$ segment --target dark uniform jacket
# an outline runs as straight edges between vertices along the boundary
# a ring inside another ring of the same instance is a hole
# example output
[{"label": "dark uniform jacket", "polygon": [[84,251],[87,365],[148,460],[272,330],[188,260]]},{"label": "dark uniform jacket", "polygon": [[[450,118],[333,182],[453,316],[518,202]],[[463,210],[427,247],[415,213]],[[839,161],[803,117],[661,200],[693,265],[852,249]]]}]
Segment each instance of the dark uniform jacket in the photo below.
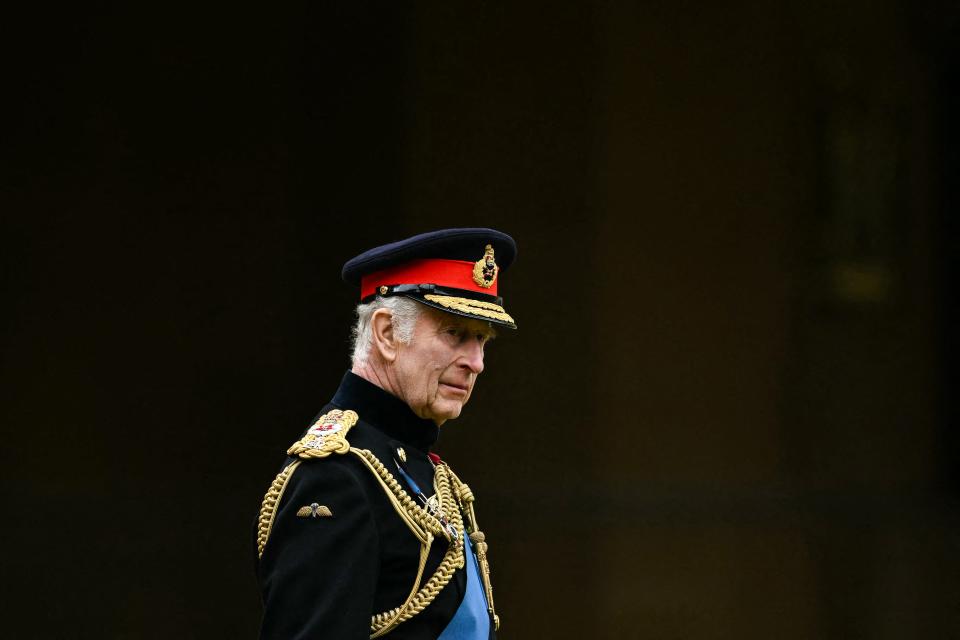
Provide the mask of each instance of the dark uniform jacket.
[{"label": "dark uniform jacket", "polygon": [[[332,455],[326,458],[301,462],[285,486],[257,567],[264,609],[260,638],[282,640],[330,638],[340,640],[362,640],[370,637],[371,616],[402,605],[411,592],[416,576],[422,546],[396,512],[378,479],[356,455]],[[433,493],[434,464],[427,455],[440,430],[431,420],[419,419],[403,401],[348,371],[330,404],[323,408],[322,415],[334,409],[354,410],[360,419],[346,437],[352,447],[371,451],[397,477],[397,462],[404,456],[403,468],[428,497]],[[446,586],[424,610],[392,630],[385,636],[393,640],[438,638],[452,618],[466,593],[466,572],[459,568]],[[423,583],[432,576],[447,549],[447,541],[441,538],[433,542],[423,575]],[[315,503],[329,508],[330,517],[305,517],[303,508]]]}]

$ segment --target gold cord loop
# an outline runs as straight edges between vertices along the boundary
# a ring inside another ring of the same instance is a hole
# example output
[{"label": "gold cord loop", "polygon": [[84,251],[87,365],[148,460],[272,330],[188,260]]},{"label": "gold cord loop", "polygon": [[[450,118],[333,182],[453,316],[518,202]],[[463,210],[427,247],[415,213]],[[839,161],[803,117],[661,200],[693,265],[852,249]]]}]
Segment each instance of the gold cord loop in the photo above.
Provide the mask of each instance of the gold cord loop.
[{"label": "gold cord loop", "polygon": [[434,476],[434,486],[438,502],[437,513],[446,513],[450,524],[459,535],[453,540],[446,526],[436,517],[418,505],[373,453],[364,449],[351,449],[377,476],[398,513],[403,510],[402,516],[415,536],[418,530],[411,526],[412,521],[431,534],[429,540],[421,539],[421,559],[424,564],[434,537],[441,536],[448,540],[449,546],[437,569],[424,586],[418,589],[422,573],[422,565],[410,595],[401,606],[373,616],[371,620],[371,638],[378,638],[425,609],[451,580],[456,570],[463,568],[465,563],[463,535],[464,525],[451,483],[452,473],[446,465],[437,465]]},{"label": "gold cord loop", "polygon": [[271,532],[277,509],[288,481],[302,461],[298,460],[285,467],[276,477],[270,486],[263,499],[258,520],[258,531],[257,540],[258,558],[262,557],[265,546]]}]

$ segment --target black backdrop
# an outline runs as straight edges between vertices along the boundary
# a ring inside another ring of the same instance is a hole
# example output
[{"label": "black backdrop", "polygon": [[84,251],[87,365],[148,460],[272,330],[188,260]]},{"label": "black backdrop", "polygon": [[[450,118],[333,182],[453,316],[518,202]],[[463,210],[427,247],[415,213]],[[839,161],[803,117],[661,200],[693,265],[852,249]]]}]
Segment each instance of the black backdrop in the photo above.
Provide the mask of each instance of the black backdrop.
[{"label": "black backdrop", "polygon": [[268,477],[297,429],[323,404],[344,370],[353,292],[338,283],[339,264],[370,244],[397,237],[397,120],[405,30],[401,17],[345,2],[337,7],[260,11],[196,6],[185,12],[159,6],[85,6],[26,17],[6,25],[18,37],[8,44],[7,99],[13,104],[4,241],[8,308],[4,356],[5,424],[10,433],[3,452],[9,513],[2,599],[13,637],[253,637],[258,623],[258,598],[252,577],[251,526]]},{"label": "black backdrop", "polygon": [[[837,13],[788,3],[764,8],[741,2],[728,12],[670,5],[405,7],[371,3],[304,3],[287,7],[131,6],[37,7],[5,20],[4,230],[3,465],[5,517],[1,600],[8,637],[255,637],[259,614],[251,554],[251,523],[283,450],[330,395],[346,365],[354,292],[337,280],[341,263],[367,247],[440,226],[495,226],[515,234],[521,251],[503,293],[522,329],[498,340],[469,411],[441,438],[441,452],[474,487],[489,532],[506,637],[728,637],[902,637],[957,628],[956,402],[951,392],[956,349],[954,217],[956,14],[942,5],[891,3]],[[912,141],[897,172],[906,186],[882,221],[902,230],[889,267],[901,283],[889,301],[852,308],[822,300],[818,270],[832,204],[829,115],[888,99],[900,105],[887,136]],[[858,78],[836,90],[833,64]]]}]

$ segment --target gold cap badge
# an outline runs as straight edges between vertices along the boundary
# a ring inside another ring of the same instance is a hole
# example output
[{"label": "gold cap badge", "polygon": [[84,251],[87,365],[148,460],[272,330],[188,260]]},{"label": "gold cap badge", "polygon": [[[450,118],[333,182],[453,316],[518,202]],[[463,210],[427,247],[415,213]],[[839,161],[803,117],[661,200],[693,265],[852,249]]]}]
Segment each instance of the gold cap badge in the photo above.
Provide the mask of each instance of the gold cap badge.
[{"label": "gold cap badge", "polygon": [[496,280],[499,268],[494,259],[494,250],[491,244],[487,244],[485,248],[484,256],[474,264],[473,275],[473,279],[476,284],[483,288],[490,288]]}]

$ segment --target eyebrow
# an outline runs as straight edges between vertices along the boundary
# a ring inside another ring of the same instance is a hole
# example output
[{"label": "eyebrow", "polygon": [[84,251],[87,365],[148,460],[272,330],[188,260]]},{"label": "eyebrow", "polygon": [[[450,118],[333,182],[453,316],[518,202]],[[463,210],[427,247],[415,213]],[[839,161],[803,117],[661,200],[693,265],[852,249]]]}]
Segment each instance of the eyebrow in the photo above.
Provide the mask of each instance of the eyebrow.
[{"label": "eyebrow", "polygon": [[[473,326],[470,321],[466,319],[462,321],[458,320],[451,320],[441,326],[441,330],[445,330],[454,327],[473,332]],[[476,333],[482,333],[488,341],[494,340],[498,335],[492,324],[487,323],[482,327],[478,327]]]}]

